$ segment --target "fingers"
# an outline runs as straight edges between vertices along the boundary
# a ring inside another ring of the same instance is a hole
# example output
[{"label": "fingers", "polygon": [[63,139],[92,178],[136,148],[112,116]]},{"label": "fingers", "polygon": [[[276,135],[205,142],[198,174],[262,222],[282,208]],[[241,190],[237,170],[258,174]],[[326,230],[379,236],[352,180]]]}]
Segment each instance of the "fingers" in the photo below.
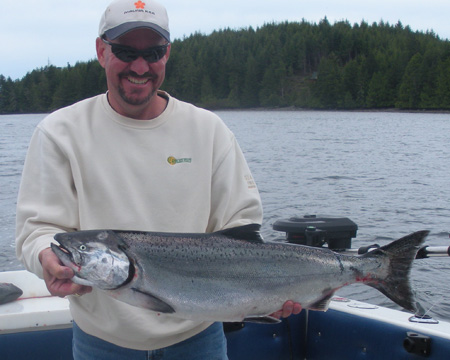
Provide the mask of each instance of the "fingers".
[{"label": "fingers", "polygon": [[284,305],[282,311],[282,317],[287,317],[293,314],[293,315],[297,315],[298,314],[302,311],[302,307],[301,304],[297,303],[295,303],[292,301],[287,301]]},{"label": "fingers", "polygon": [[39,259],[44,270],[46,272],[50,275],[55,277],[59,279],[71,279],[74,275],[73,270],[65,266],[63,266],[58,258],[50,248],[42,250],[39,255]]},{"label": "fingers", "polygon": [[280,319],[282,315],[282,310],[280,310],[270,315],[271,316],[275,318]]},{"label": "fingers", "polygon": [[285,318],[291,315],[293,311],[294,305],[295,304],[291,301],[288,301],[283,305],[281,317]]},{"label": "fingers", "polygon": [[294,307],[293,312],[294,315],[298,315],[302,310],[303,309],[301,305],[302,304],[296,303],[294,303]]},{"label": "fingers", "polygon": [[68,267],[62,265],[57,257],[49,247],[39,253],[39,259],[43,268],[44,280],[51,295],[62,297],[69,295],[83,295],[92,291],[91,287],[75,284],[71,279],[73,278],[74,274],[73,270]]},{"label": "fingers", "polygon": [[80,285],[76,284],[72,282],[73,286],[74,285],[71,289],[71,293],[68,295],[73,295],[79,297],[81,296],[89,293],[92,292],[92,287]]},{"label": "fingers", "polygon": [[297,303],[293,303],[295,302],[289,300],[285,302],[282,309],[272,314],[273,317],[280,318],[285,318],[290,316],[294,314],[295,315],[299,314],[301,312],[302,308],[301,304]]},{"label": "fingers", "polygon": [[288,300],[290,301],[286,301],[281,311],[281,317],[285,318],[290,316],[293,314],[298,314],[301,310],[301,305],[292,301]]}]

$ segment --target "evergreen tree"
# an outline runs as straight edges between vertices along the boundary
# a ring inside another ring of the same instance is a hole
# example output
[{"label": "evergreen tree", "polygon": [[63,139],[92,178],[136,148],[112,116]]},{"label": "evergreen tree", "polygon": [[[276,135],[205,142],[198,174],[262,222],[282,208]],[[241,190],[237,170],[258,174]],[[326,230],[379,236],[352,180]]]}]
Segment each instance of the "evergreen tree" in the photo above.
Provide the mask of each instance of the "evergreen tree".
[{"label": "evergreen tree", "polygon": [[258,95],[260,90],[258,69],[256,60],[251,53],[247,59],[245,75],[242,95],[241,100],[241,105],[244,107],[255,107],[259,106],[259,100]]},{"label": "evergreen tree", "polygon": [[436,95],[438,107],[444,109],[450,109],[450,56],[444,60],[440,60],[438,67],[437,82]]},{"label": "evergreen tree", "polygon": [[[317,24],[304,21],[296,22],[268,23],[261,27],[235,30],[223,29],[208,35],[198,33],[172,42],[171,56],[166,68],[166,79],[162,88],[179,99],[214,108],[272,106],[296,106],[308,108],[339,109],[390,108],[395,107],[409,109],[450,109],[450,41],[441,40],[432,32],[415,32],[400,22],[392,26],[382,21],[370,25],[366,22],[351,25],[348,21],[340,21],[332,24],[325,18]],[[62,68],[51,66],[33,70],[22,78],[15,81],[0,75],[0,113],[48,112],[106,91],[106,80],[104,70],[95,59]]]},{"label": "evergreen tree", "polygon": [[362,107],[363,103],[363,97],[361,94],[363,85],[361,79],[359,66],[357,60],[352,60],[347,63],[343,69],[342,82],[343,91],[345,95],[344,104],[344,108],[358,108]]},{"label": "evergreen tree", "polygon": [[323,58],[319,65],[317,82],[314,87],[314,93],[321,107],[334,109],[342,105],[344,99],[342,92],[343,87],[342,82],[341,69],[335,55],[331,54],[328,58]]},{"label": "evergreen tree", "polygon": [[411,59],[406,67],[402,82],[400,86],[399,92],[398,96],[397,107],[405,109],[410,109],[417,108],[417,105],[420,104],[420,98],[422,90],[424,77],[422,71],[423,56],[419,53],[416,53]]}]

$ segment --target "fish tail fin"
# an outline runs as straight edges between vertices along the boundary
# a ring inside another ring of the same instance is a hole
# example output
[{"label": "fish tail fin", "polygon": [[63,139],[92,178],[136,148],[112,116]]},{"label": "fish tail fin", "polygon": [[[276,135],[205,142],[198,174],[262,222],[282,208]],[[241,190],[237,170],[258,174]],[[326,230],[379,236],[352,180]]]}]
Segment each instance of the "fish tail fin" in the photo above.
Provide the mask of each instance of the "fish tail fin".
[{"label": "fish tail fin", "polygon": [[420,246],[424,241],[430,231],[418,231],[395,241],[376,250],[370,252],[364,255],[365,258],[370,258],[383,256],[387,256],[389,262],[388,273],[384,278],[375,278],[367,282],[366,284],[377,289],[393,301],[404,308],[412,312],[416,312],[417,308],[414,294],[411,287],[409,276],[412,265]]}]

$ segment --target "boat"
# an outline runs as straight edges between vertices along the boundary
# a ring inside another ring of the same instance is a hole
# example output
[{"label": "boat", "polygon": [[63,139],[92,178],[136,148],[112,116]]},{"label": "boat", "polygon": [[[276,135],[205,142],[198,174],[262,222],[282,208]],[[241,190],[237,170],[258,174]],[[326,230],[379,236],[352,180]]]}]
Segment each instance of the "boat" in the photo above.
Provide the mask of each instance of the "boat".
[{"label": "boat", "polygon": [[[450,322],[438,320],[425,316],[416,316],[410,313],[340,297],[334,297],[327,312],[303,310],[300,314],[284,319],[278,324],[232,323],[225,323],[224,328],[228,343],[228,355],[230,360],[339,359],[449,359],[450,349]],[[67,299],[51,296],[42,280],[25,270],[0,272],[0,283],[12,283],[24,291],[22,296],[16,300],[0,306],[0,358],[4,360],[35,360],[72,359],[72,320]],[[356,236],[355,224],[344,219],[339,220],[327,218],[325,225],[321,218],[290,219],[286,222],[275,223],[274,228],[288,231],[286,236],[321,247],[324,242],[340,248],[343,244],[348,247],[348,237]],[[427,254],[436,254],[431,249]],[[333,220],[335,225],[327,227]],[[341,237],[337,235],[344,233],[348,235]],[[298,226],[305,231],[300,231]]]}]

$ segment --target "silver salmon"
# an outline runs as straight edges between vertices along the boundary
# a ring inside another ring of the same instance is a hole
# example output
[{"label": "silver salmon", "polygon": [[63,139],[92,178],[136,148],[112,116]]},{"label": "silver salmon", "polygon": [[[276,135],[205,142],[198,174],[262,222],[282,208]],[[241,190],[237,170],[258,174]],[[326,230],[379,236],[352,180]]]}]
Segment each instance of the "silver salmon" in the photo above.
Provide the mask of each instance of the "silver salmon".
[{"label": "silver salmon", "polygon": [[414,258],[429,231],[419,231],[361,256],[343,255],[324,248],[263,241],[257,223],[207,234],[142,232],[138,231],[92,230],[57,234],[54,238],[60,245],[52,244],[52,249],[64,265],[74,270],[74,283],[96,287],[114,298],[135,306],[188,319],[210,321],[248,321],[272,323],[279,321],[268,315],[279,310],[287,299],[299,302],[305,309],[326,310],[333,295],[339,288],[354,283],[361,283],[374,287],[403,308],[415,312],[416,305],[410,284],[409,275]]}]

